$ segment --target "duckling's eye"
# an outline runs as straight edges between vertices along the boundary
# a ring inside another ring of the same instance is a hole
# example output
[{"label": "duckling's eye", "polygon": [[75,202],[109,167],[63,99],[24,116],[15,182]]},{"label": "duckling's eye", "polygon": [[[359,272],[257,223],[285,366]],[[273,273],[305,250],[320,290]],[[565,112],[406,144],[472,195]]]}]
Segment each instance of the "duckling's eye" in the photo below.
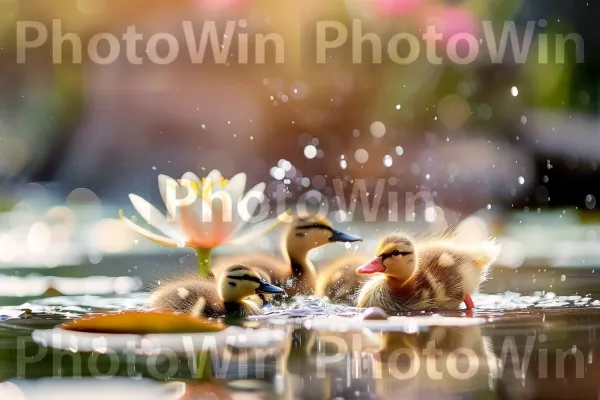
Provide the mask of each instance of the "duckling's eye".
[{"label": "duckling's eye", "polygon": [[401,255],[401,252],[398,250],[394,250],[392,253],[393,256],[397,256]]},{"label": "duckling's eye", "polygon": [[235,287],[237,286],[236,283],[232,282],[228,282],[229,285]]}]

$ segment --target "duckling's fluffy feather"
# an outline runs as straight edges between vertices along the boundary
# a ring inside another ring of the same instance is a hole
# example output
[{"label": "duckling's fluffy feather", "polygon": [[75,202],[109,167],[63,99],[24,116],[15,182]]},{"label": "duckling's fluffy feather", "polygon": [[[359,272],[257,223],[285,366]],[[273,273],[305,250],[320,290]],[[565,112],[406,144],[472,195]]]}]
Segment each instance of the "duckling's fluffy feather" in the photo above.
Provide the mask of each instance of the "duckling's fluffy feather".
[{"label": "duckling's fluffy feather", "polygon": [[[318,277],[316,291],[316,295],[329,298],[331,301],[338,302],[354,303],[355,302],[361,288],[369,281],[373,279],[373,276],[359,275],[356,274],[356,268],[368,261],[371,258],[367,256],[351,255],[335,260],[322,269],[318,271]],[[435,242],[451,240],[456,234],[456,229],[453,227],[446,228],[427,233],[417,237],[417,241],[421,243]],[[406,245],[410,244],[410,240],[401,236],[395,235],[388,235],[383,238],[378,247],[402,244]]]},{"label": "duckling's fluffy feather", "polygon": [[204,280],[195,275],[183,276],[167,282],[157,287],[152,296],[150,302],[151,307],[159,309],[167,309],[187,313],[194,315],[200,315],[208,317],[243,317],[253,315],[259,315],[263,312],[253,303],[246,300],[239,302],[224,302],[219,295],[217,286],[213,280]]},{"label": "duckling's fluffy feather", "polygon": [[326,297],[335,302],[354,302],[360,289],[369,279],[368,276],[355,274],[356,268],[368,261],[369,258],[365,256],[346,256],[333,261],[319,271],[317,280],[316,295],[322,297]]},{"label": "duckling's fluffy feather", "polygon": [[373,278],[364,285],[359,294],[358,301],[358,307],[378,306],[388,311],[395,312],[404,311],[408,309],[418,310],[430,308],[438,308],[457,309],[463,301],[465,294],[472,294],[476,292],[479,286],[486,278],[489,267],[497,258],[500,248],[493,240],[489,240],[479,245],[458,245],[451,242],[435,242],[425,243],[417,247],[418,258],[416,272],[405,282],[400,282],[383,274]]}]

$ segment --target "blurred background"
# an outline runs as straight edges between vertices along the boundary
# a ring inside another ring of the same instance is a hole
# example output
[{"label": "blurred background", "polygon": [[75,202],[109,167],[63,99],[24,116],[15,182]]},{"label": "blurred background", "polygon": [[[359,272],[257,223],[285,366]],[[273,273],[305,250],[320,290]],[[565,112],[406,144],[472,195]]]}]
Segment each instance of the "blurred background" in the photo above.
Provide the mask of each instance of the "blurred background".
[{"label": "blurred background", "polygon": [[[48,294],[121,293],[137,290],[175,269],[195,267],[194,256],[186,249],[163,249],[132,233],[116,219],[120,207],[132,214],[127,195],[135,192],[164,210],[157,186],[158,173],[177,177],[190,170],[201,176],[216,167],[226,176],[245,171],[251,182],[267,182],[269,196],[284,184],[293,201],[312,189],[334,198],[333,179],[342,179],[350,193],[354,179],[366,179],[369,186],[384,178],[388,192],[429,192],[449,225],[474,215],[486,224],[488,233],[501,236],[506,249],[500,264],[511,272],[500,271],[491,290],[582,289],[581,282],[600,261],[599,222],[596,204],[600,188],[599,62],[600,40],[594,29],[600,14],[600,5],[582,0],[328,0],[283,1],[267,0],[0,0],[0,263],[4,276],[0,281],[0,294],[5,303],[22,303],[23,297]],[[530,21],[536,28],[528,58],[520,64],[509,50],[501,63],[493,63],[486,54],[467,65],[428,63],[424,53],[412,64],[372,63],[370,43],[363,44],[364,63],[351,63],[351,46],[333,50],[326,64],[315,63],[314,34],[318,21],[337,21],[350,28],[354,19],[361,20],[363,29],[385,38],[402,31],[420,36],[430,25],[447,34],[467,33],[483,39],[482,21],[491,21],[499,36],[505,21],[515,21],[521,40]],[[190,63],[181,21],[192,21],[199,35],[204,21],[215,21],[221,35],[228,21],[238,21],[253,47],[253,34],[276,32],[284,38],[287,59],[278,65],[268,54],[266,64]],[[123,49],[115,62],[103,66],[89,60],[84,49],[95,34],[108,33],[120,38],[131,25],[144,36],[136,51],[145,60],[140,66],[129,62]],[[420,208],[414,221],[386,222],[389,196],[383,196],[381,224],[360,225],[360,214],[353,222],[342,219],[333,222],[355,224],[366,239],[364,248],[367,253],[381,231],[405,228],[419,230],[436,223]],[[170,33],[180,41],[180,58],[167,65],[155,65],[146,58],[145,43],[154,33]],[[26,63],[18,63],[17,22],[34,21],[43,24],[50,34],[44,46],[26,50]],[[84,47],[83,63],[73,63],[73,45],[68,40],[62,44],[63,62],[53,64],[53,21],[61,20],[63,34],[75,33]],[[565,45],[564,62],[556,61],[558,34],[581,36],[585,60],[579,63],[573,41]],[[514,283],[514,273],[524,268],[556,268],[547,278]],[[87,286],[64,278],[97,277]],[[275,249],[277,241],[267,238],[258,244],[266,249]],[[586,270],[580,278],[561,269]],[[540,52],[549,54],[548,62],[540,62]],[[401,217],[405,198],[398,196]]]}]

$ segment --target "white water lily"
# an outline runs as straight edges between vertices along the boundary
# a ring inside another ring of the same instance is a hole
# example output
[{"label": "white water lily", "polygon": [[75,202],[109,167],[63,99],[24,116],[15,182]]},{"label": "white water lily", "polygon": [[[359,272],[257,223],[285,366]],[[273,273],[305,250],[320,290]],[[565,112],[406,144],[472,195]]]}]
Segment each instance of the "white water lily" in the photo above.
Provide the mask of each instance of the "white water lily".
[{"label": "white water lily", "polygon": [[205,276],[210,272],[210,252],[213,248],[227,244],[237,245],[246,243],[266,233],[283,221],[282,217],[270,219],[254,224],[248,229],[243,229],[264,197],[265,183],[259,183],[244,195],[246,184],[246,175],[240,172],[229,180],[225,179],[218,170],[213,170],[204,178],[200,178],[191,172],[186,172],[179,181],[165,175],[159,175],[158,179],[159,189],[167,210],[167,217],[151,204],[138,195],[130,194],[129,197],[135,209],[148,223],[160,233],[156,233],[142,227],[125,217],[121,211],[120,216],[127,225],[141,235],[163,246],[172,247],[182,247],[187,246],[196,249],[199,257],[198,264],[199,275]]}]

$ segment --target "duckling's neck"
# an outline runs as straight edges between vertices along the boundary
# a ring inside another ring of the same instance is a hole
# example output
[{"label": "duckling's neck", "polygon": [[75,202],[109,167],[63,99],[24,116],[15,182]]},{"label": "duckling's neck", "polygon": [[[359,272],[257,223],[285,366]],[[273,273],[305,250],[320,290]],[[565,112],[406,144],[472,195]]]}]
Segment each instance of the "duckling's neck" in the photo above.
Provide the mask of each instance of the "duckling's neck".
[{"label": "duckling's neck", "polygon": [[232,301],[224,302],[224,307],[225,315],[231,317],[243,317],[253,315],[258,315],[262,314],[260,308],[254,303],[250,301],[244,300],[239,301]]},{"label": "duckling's neck", "polygon": [[385,285],[392,290],[404,288],[411,283],[414,279],[415,274],[414,273],[412,274],[401,278],[389,276],[390,275],[384,275],[384,277]]},{"label": "duckling's neck", "polygon": [[295,246],[291,246],[287,243],[284,242],[282,252],[287,258],[291,267],[292,277],[295,280],[290,288],[286,288],[287,293],[292,296],[297,294],[308,295],[313,295],[316,286],[317,274],[314,265],[309,261],[308,254],[311,249],[301,248],[295,248]]}]

